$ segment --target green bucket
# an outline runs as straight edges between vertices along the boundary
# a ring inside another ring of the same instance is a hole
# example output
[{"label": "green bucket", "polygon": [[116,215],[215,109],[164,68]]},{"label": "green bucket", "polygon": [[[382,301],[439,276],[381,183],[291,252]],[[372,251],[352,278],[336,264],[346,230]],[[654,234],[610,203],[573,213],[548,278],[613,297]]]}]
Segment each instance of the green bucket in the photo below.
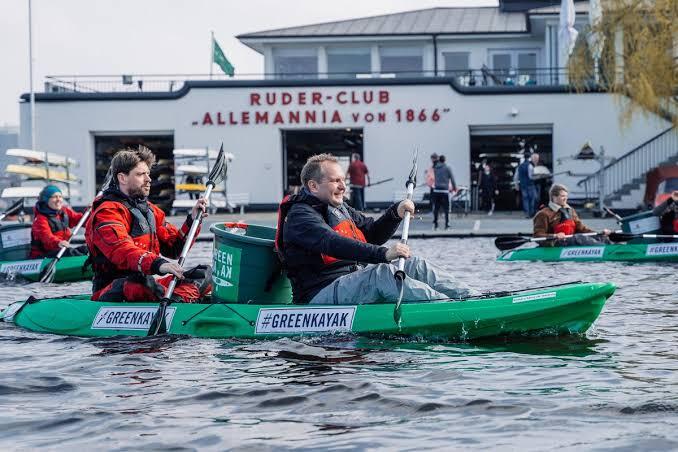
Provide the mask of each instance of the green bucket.
[{"label": "green bucket", "polygon": [[215,235],[213,250],[213,299],[218,302],[235,303],[273,303],[282,304],[291,303],[292,297],[291,287],[288,279],[281,270],[279,261],[274,251],[275,228],[250,224],[226,222],[214,224],[209,228]]},{"label": "green bucket", "polygon": [[[622,228],[622,232],[626,233],[639,235],[642,234],[661,234],[660,218],[654,215],[651,210],[643,212],[622,218],[620,222]],[[630,241],[630,243],[641,243],[654,242],[654,240],[639,238],[637,238]]]},{"label": "green bucket", "polygon": [[15,223],[13,224],[7,224],[0,226],[0,261],[10,261],[27,259],[30,253],[31,243],[31,231],[32,225],[29,223]]}]

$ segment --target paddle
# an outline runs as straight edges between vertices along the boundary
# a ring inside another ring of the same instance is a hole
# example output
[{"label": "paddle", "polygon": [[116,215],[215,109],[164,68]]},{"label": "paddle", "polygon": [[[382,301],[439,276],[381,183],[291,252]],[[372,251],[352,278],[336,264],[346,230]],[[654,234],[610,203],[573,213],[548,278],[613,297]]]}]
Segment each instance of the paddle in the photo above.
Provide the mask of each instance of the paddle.
[{"label": "paddle", "polygon": [[614,232],[609,235],[610,240],[613,242],[626,242],[633,239],[638,238],[664,239],[667,238],[678,239],[678,235],[664,234],[637,234],[617,232]]},{"label": "paddle", "polygon": [[[555,240],[557,236],[553,235],[535,238],[531,237],[530,238],[518,236],[513,236],[497,237],[495,240],[495,245],[499,250],[504,251],[509,250],[530,242],[537,242],[551,240]],[[586,233],[567,235],[563,238],[570,238],[575,235],[584,236],[592,236],[599,235],[602,233],[594,232]]]},{"label": "paddle", "polygon": [[[57,264],[64,254],[68,247],[62,247],[54,258],[42,271],[40,277],[39,282],[44,283],[51,283],[55,277]],[[69,245],[75,235],[77,234],[88,218],[92,211],[92,207],[88,207],[80,220],[76,225],[72,232],[72,234],[68,241]],[[112,172],[110,167],[100,190],[94,198],[101,196],[105,190],[109,187],[112,180]]]},{"label": "paddle", "polygon": [[[398,299],[394,308],[394,320],[397,325],[400,325],[401,315],[401,306],[404,289],[404,280],[406,276],[404,269],[405,258],[398,258],[398,268],[394,275],[399,292]],[[407,180],[406,185],[407,192],[406,199],[411,201],[416,182],[418,148],[414,149],[413,165]],[[406,244],[408,239],[410,219],[410,212],[406,211],[404,215],[403,224],[403,229],[401,237],[401,243]]]},{"label": "paddle", "polygon": [[618,223],[621,223],[623,219],[621,216],[617,214],[607,207],[605,205],[604,209],[606,212],[613,216],[614,216]]},{"label": "paddle", "polygon": [[13,214],[23,210],[24,206],[24,198],[21,198],[9,207],[4,212],[0,214],[0,221],[1,221],[6,217]]},{"label": "paddle", "polygon": [[[178,277],[174,276],[171,281],[166,291],[150,324],[147,336],[152,336],[167,333],[167,328],[165,316],[168,305],[172,302],[171,297],[176,286]],[[224,179],[226,167],[225,155],[222,143],[215,163],[208,176],[208,180],[206,184],[206,189],[202,195],[208,202],[214,187]],[[199,226],[202,222],[202,212],[198,211],[193,220],[178,261],[179,266],[183,266],[187,255]]]},{"label": "paddle", "polygon": [[395,178],[392,177],[384,179],[368,184],[367,187],[377,186],[375,185],[377,185],[388,182],[394,179]]}]

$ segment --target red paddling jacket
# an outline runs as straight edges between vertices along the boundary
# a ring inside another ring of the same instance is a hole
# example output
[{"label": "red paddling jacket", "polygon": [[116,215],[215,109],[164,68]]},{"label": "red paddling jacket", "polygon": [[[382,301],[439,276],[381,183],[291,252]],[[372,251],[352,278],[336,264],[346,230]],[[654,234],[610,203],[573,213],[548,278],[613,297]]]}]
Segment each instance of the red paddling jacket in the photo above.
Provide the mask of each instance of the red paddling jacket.
[{"label": "red paddling jacket", "polygon": [[31,231],[31,249],[29,257],[34,258],[44,257],[48,253],[59,249],[59,242],[63,240],[68,240],[72,235],[70,228],[76,226],[84,214],[76,212],[69,207],[63,206],[58,212],[50,209],[42,202],[38,202],[34,208],[34,218]]},{"label": "red paddling jacket", "polygon": [[85,237],[90,254],[94,273],[93,284],[93,300],[97,300],[100,292],[114,280],[135,275],[148,275],[159,274],[159,267],[168,261],[162,257],[178,258],[184,245],[186,236],[193,221],[190,213],[180,229],[167,222],[163,211],[145,199],[137,200],[133,199],[116,189],[110,189],[93,202],[93,213],[88,221]]}]

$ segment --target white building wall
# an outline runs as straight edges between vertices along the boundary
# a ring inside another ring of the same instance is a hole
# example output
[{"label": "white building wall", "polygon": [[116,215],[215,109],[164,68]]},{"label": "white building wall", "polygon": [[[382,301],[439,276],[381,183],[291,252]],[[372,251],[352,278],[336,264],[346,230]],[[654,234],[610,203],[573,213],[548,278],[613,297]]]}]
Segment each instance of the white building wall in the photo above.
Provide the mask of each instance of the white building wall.
[{"label": "white building wall", "polygon": [[[234,192],[250,192],[252,203],[276,203],[281,199],[283,181],[281,129],[364,128],[364,159],[374,180],[395,176],[395,181],[370,188],[366,194],[367,202],[391,201],[394,191],[402,190],[410,165],[412,148],[419,147],[420,183],[424,169],[429,163],[428,155],[433,152],[446,155],[459,184],[468,185],[470,181],[470,126],[520,126],[552,124],[554,171],[592,172],[597,169],[595,163],[575,162],[566,158],[578,152],[584,142],[590,140],[596,149],[603,145],[609,156],[620,156],[668,127],[665,121],[640,117],[633,120],[627,128],[620,125],[619,104],[609,94],[539,94],[461,95],[447,85],[436,85],[389,85],[275,88],[257,87],[217,88],[194,88],[178,100],[37,102],[37,141],[39,148],[70,155],[82,162],[75,172],[82,181],[83,200],[74,200],[75,205],[87,204],[94,195],[94,136],[99,133],[118,134],[173,133],[176,147],[217,147],[223,140],[225,149],[236,154],[229,175],[229,191]],[[268,111],[271,118],[278,111],[285,116],[290,111],[303,111],[338,112],[342,122],[318,121],[314,124],[274,124],[228,124],[230,112],[241,122],[243,112],[249,112],[252,123],[256,112]],[[299,105],[298,101],[288,105],[250,106],[251,93],[280,95],[284,92],[298,98],[299,93],[306,93],[308,101],[314,91],[322,94],[323,105]],[[341,91],[361,95],[363,91],[389,92],[389,102],[384,104],[339,104],[336,97]],[[436,108],[441,116],[439,121],[397,121],[395,111],[413,109],[416,117],[424,109],[428,118]],[[22,106],[21,146],[28,146],[30,122],[28,104]],[[366,115],[385,113],[385,123],[367,122]],[[560,176],[556,179],[573,187],[578,179]],[[215,125],[202,125],[205,113],[209,113]],[[217,125],[219,112],[225,124]],[[514,117],[510,112],[514,108],[519,112]]]}]

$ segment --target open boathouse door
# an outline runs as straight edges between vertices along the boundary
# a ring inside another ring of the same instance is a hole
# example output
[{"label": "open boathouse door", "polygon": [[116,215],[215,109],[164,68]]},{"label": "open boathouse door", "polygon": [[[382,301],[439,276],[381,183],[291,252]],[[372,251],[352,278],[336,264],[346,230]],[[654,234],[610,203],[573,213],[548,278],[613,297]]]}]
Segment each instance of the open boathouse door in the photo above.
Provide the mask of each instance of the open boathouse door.
[{"label": "open boathouse door", "polygon": [[363,128],[343,128],[341,129],[299,130],[281,130],[283,157],[283,193],[290,193],[296,191],[300,186],[300,175],[302,167],[310,156],[320,153],[330,153],[338,158],[342,167],[346,170],[350,163],[351,153],[357,153],[363,158]]},{"label": "open boathouse door", "polygon": [[[472,187],[472,202],[474,210],[480,208],[480,198],[478,192],[478,185],[484,162],[489,163],[496,180],[499,193],[495,198],[495,210],[510,211],[521,209],[521,199],[518,191],[514,190],[513,177],[517,167],[522,161],[524,151],[528,150],[538,153],[540,157],[540,165],[546,167],[551,174],[553,170],[553,155],[552,124],[540,124],[538,125],[512,126],[470,126],[470,157],[471,166],[470,170]],[[548,189],[553,179],[549,177],[544,177],[539,180],[537,185],[540,192],[540,205],[548,202]]]},{"label": "open boathouse door", "polygon": [[174,142],[174,135],[170,132],[156,134],[150,133],[137,135],[125,134],[98,134],[94,136],[96,171],[96,190],[99,190],[104,180],[114,153],[119,149],[127,147],[134,149],[139,145],[147,146],[156,156],[156,164],[151,170],[152,185],[149,200],[167,213],[171,208],[175,196],[174,183],[174,160],[173,156]]}]

